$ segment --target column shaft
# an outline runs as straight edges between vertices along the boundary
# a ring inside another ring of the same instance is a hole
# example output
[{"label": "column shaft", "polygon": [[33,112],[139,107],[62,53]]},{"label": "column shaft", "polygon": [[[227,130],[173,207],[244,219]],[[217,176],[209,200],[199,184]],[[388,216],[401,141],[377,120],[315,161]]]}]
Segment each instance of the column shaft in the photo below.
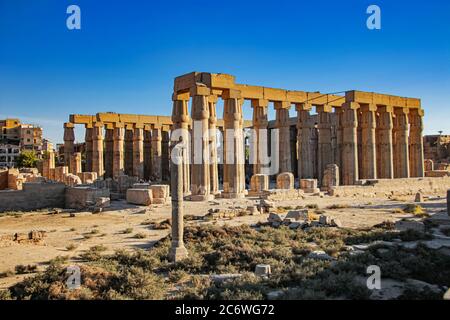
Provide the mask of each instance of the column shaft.
[{"label": "column shaft", "polygon": [[104,148],[103,143],[103,123],[95,123],[93,128],[92,143],[92,171],[97,173],[98,178],[103,178],[104,172],[104,165],[103,152]]},{"label": "column shaft", "polygon": [[268,143],[267,138],[268,118],[267,109],[268,105],[268,101],[259,99],[260,100],[252,100],[253,114],[253,143],[251,146],[254,157],[253,162],[253,174],[262,174],[262,168],[267,165],[264,160],[265,157],[268,157]]},{"label": "column shaft", "polygon": [[376,147],[376,105],[365,105],[361,107],[362,114],[361,117],[361,121],[360,125],[362,129],[361,135],[362,139],[361,144],[362,151],[361,155],[362,159],[361,158],[362,163],[361,168],[362,170],[360,175],[362,179],[377,179],[377,170]]},{"label": "column shaft", "polygon": [[74,142],[75,138],[74,133],[74,124],[72,123],[64,123],[64,164],[69,167],[69,172],[73,174],[77,174],[73,172],[73,168],[71,168],[70,164],[70,160],[72,155],[74,152]]},{"label": "column shaft", "polygon": [[124,174],[124,142],[125,130],[123,124],[116,123],[114,129],[114,146],[113,171],[113,175],[115,179]]},{"label": "column shaft", "polygon": [[86,125],[85,134],[85,172],[92,172],[92,160],[93,144],[92,140],[93,130],[92,125]]},{"label": "column shaft", "polygon": [[231,90],[224,91],[223,97],[224,99],[224,168],[224,176],[223,187],[224,191],[223,195],[227,198],[241,198],[245,196],[245,171],[243,135],[243,127],[242,108],[240,100],[241,96],[239,91],[229,89]]},{"label": "column shaft", "polygon": [[333,157],[331,135],[331,116],[332,108],[327,105],[317,107],[318,115],[318,123],[317,127],[318,131],[318,156],[317,175],[319,183],[320,184],[322,180],[324,172],[328,164],[333,164]]},{"label": "column shaft", "polygon": [[286,102],[275,102],[276,116],[276,127],[279,131],[279,172],[291,172],[292,170],[290,152],[290,138],[289,115],[289,111],[290,103]]},{"label": "column shaft", "polygon": [[104,161],[105,175],[103,175],[107,178],[112,178],[113,176],[113,169],[114,147],[114,129],[110,126],[106,127],[105,134],[105,144]]},{"label": "column shaft", "polygon": [[161,162],[161,166],[162,166],[161,170],[162,180],[165,181],[169,181],[170,175],[170,154],[169,146],[170,142],[169,133],[168,129],[163,129],[161,132],[162,139],[161,146],[162,153],[161,156],[162,161]]},{"label": "column shaft", "polygon": [[395,166],[394,175],[397,178],[410,178],[409,153],[409,133],[408,108],[395,108],[394,110],[395,114],[394,123],[394,168]]},{"label": "column shaft", "polygon": [[393,143],[393,126],[392,107],[379,107],[378,110],[379,114],[376,131],[377,135],[377,168],[378,178],[385,179],[394,179],[394,166]]},{"label": "column shaft", "polygon": [[133,176],[137,177],[140,179],[144,179],[144,133],[143,126],[135,125],[133,136]]},{"label": "column shaft", "polygon": [[342,167],[343,185],[354,185],[359,178],[358,165],[357,135],[357,126],[358,128],[357,114],[358,104],[353,102],[348,102],[343,105],[343,112],[342,125],[343,129],[342,162]]},{"label": "column shaft", "polygon": [[153,181],[161,181],[162,177],[162,168],[161,164],[162,158],[162,143],[161,128],[157,127],[155,127],[152,131],[151,149],[152,159],[151,157],[152,163],[152,174],[151,176]]},{"label": "column shaft", "polygon": [[311,118],[310,112],[311,106],[307,104],[296,104],[297,116],[297,121],[298,165],[298,174],[299,178],[304,179],[311,179],[315,177],[315,170],[316,156],[315,149],[313,143],[313,136],[314,124]]},{"label": "column shaft", "polygon": [[216,110],[217,96],[208,96],[209,114],[209,139],[210,161],[210,190],[211,194],[218,194],[219,192],[218,162],[217,145],[217,119]]},{"label": "column shaft", "polygon": [[424,177],[424,160],[423,137],[423,110],[419,109],[411,109],[409,114],[410,124],[409,148],[410,150],[410,171],[411,177]]}]

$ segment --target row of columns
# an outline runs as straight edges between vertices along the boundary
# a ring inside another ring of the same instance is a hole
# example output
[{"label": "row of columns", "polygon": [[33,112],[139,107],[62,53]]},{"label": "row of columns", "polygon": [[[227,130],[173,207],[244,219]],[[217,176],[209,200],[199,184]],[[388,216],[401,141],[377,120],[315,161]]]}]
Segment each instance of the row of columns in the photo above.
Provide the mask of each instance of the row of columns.
[{"label": "row of columns", "polygon": [[[109,177],[116,178],[121,175],[125,174],[138,177],[140,179],[159,181],[169,179],[169,130],[164,130],[160,127],[137,124],[127,125],[123,123],[105,124],[98,122],[85,125],[85,172],[96,172],[99,178]],[[69,168],[70,173],[77,174],[80,169],[73,166],[70,160],[74,152],[74,141],[75,139],[73,123],[64,123],[64,155],[65,163]]]}]

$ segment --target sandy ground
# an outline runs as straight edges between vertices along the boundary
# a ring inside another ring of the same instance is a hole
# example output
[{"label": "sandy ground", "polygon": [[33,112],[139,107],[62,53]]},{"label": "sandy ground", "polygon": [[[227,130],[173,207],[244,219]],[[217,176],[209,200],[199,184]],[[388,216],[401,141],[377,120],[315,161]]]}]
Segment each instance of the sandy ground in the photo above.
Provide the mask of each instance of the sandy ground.
[{"label": "sandy ground", "polygon": [[[131,249],[135,248],[148,249],[158,240],[167,235],[170,230],[151,230],[150,226],[141,224],[146,221],[159,222],[171,217],[171,205],[146,207],[128,205],[125,201],[114,201],[108,211],[99,214],[79,213],[74,217],[70,217],[70,213],[50,214],[46,212],[31,212],[16,216],[0,215],[0,235],[11,234],[18,232],[28,232],[32,230],[45,230],[47,234],[43,245],[25,244],[0,244],[0,273],[14,269],[16,265],[37,265],[40,270],[44,269],[49,260],[58,256],[68,256],[72,259],[84,251],[95,245],[103,245],[107,247],[109,252],[119,249]],[[369,227],[387,220],[395,221],[411,215],[393,213],[394,209],[404,207],[405,203],[413,202],[413,196],[395,201],[384,199],[364,199],[308,196],[303,200],[277,202],[277,206],[302,206],[310,204],[315,204],[329,216],[340,219],[344,227],[354,228]],[[210,203],[185,202],[185,214],[200,216],[206,215],[209,208],[221,208],[244,207],[256,204],[259,200],[249,198],[241,200],[218,199]],[[260,221],[267,221],[267,214],[257,216],[246,216],[220,220],[216,224],[227,224],[231,225],[250,224]],[[432,215],[446,209],[445,197],[436,197],[428,200],[421,205]],[[0,289],[5,288],[29,275],[15,275],[10,277],[0,278]],[[349,207],[340,209],[328,210],[327,206],[339,204]],[[139,240],[133,236],[137,233],[144,233],[147,237]],[[214,222],[190,221],[186,225],[212,223]],[[65,248],[72,244],[77,248],[71,251]],[[128,228],[133,228],[131,233],[122,232]],[[92,230],[96,230],[94,234],[89,235]]]}]

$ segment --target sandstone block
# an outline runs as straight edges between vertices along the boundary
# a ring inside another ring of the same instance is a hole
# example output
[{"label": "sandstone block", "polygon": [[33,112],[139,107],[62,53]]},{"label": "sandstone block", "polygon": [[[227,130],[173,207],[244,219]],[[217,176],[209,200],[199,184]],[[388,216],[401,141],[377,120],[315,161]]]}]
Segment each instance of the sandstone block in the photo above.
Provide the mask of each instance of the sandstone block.
[{"label": "sandstone block", "polygon": [[328,164],[325,169],[322,181],[322,188],[327,191],[330,187],[339,186],[340,181],[339,180],[339,167],[335,164]]},{"label": "sandstone block", "polygon": [[289,190],[294,188],[294,177],[292,173],[288,172],[283,172],[285,173],[280,173],[277,177],[277,189],[287,189]]},{"label": "sandstone block", "polygon": [[275,213],[270,213],[268,218],[268,222],[272,223],[275,222],[281,223],[284,219],[285,217],[286,216]]},{"label": "sandstone block", "polygon": [[271,273],[271,269],[270,265],[266,264],[257,264],[255,267],[255,275],[264,277],[268,277]]},{"label": "sandstone block", "polygon": [[416,193],[415,200],[415,202],[422,203],[420,202],[424,202],[424,197],[422,193],[421,192],[417,192],[419,193]]},{"label": "sandstone block", "polygon": [[80,178],[76,175],[72,174],[64,174],[64,182],[66,185],[73,186],[77,185],[82,184],[82,182]]},{"label": "sandstone block", "polygon": [[150,189],[128,189],[126,193],[126,199],[128,203],[139,205],[144,205],[148,206],[148,205],[152,204],[152,193]]},{"label": "sandstone block", "polygon": [[301,189],[306,193],[316,193],[320,192],[320,191],[317,186],[318,184],[317,179],[300,179],[300,189]]},{"label": "sandstone block", "polygon": [[262,174],[256,174],[251,177],[249,195],[259,195],[263,192],[268,190],[269,188],[269,179],[268,175]]},{"label": "sandstone block", "polygon": [[427,171],[433,171],[434,169],[434,162],[430,159],[425,159],[424,162],[424,170]]},{"label": "sandstone block", "polygon": [[308,220],[308,210],[306,209],[302,210],[293,210],[288,212],[286,216],[286,218],[291,218],[295,220],[296,221],[303,221]]},{"label": "sandstone block", "polygon": [[108,197],[100,197],[96,199],[96,201],[95,206],[101,208],[106,208],[110,206],[110,198]]}]

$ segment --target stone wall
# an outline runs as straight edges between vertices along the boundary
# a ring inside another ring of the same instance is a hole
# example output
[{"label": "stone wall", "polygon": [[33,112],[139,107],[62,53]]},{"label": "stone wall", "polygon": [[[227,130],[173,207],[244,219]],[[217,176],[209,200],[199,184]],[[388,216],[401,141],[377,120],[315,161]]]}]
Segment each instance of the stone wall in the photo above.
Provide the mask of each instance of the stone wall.
[{"label": "stone wall", "polygon": [[82,209],[90,206],[94,206],[98,198],[103,197],[110,197],[110,190],[105,188],[101,189],[87,186],[79,186],[77,187],[68,187],[66,191],[65,198],[65,202],[66,208],[77,209]]},{"label": "stone wall", "polygon": [[427,194],[446,194],[447,190],[450,189],[450,177],[446,176],[447,177],[431,178],[414,178],[392,179],[385,179],[361,181],[359,182],[364,185],[350,186],[342,186],[332,187],[330,190],[330,195],[337,196],[380,197],[413,195],[419,192]]},{"label": "stone wall", "polygon": [[0,212],[5,211],[26,211],[44,208],[63,208],[65,203],[65,185],[61,183],[23,183],[23,190],[4,190],[0,191]]},{"label": "stone wall", "polygon": [[8,186],[8,170],[0,170],[0,190],[3,190],[7,188]]}]

